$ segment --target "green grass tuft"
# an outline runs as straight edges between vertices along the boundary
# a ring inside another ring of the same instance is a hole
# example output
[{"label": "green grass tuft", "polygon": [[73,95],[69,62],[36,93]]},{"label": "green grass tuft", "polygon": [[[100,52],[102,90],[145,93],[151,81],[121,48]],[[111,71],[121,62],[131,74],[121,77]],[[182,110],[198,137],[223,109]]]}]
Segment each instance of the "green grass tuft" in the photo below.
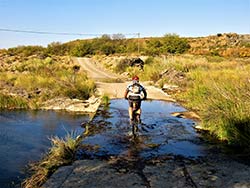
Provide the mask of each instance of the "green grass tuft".
[{"label": "green grass tuft", "polygon": [[27,188],[41,187],[46,181],[50,175],[52,175],[60,166],[67,165],[71,164],[75,159],[76,151],[81,142],[82,138],[79,136],[76,137],[75,133],[68,133],[66,137],[63,139],[57,137],[51,138],[51,139],[52,146],[48,153],[40,162],[34,163],[30,165],[30,170],[32,175],[28,178],[22,183],[22,187]]}]

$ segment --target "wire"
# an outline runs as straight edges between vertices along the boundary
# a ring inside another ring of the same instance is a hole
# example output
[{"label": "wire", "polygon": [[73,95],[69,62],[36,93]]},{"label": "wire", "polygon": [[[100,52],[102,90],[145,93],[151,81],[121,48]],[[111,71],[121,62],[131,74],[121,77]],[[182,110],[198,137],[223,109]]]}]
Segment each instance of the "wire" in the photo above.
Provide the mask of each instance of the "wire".
[{"label": "wire", "polygon": [[[76,33],[70,33],[60,32],[56,32],[40,31],[28,30],[24,30],[12,29],[0,28],[0,31],[7,32],[25,33],[36,34],[53,35],[66,35],[83,36],[101,36],[105,34],[92,34]],[[125,35],[136,35],[139,33],[125,33],[127,34],[122,34]],[[109,33],[108,35],[110,35]]]}]

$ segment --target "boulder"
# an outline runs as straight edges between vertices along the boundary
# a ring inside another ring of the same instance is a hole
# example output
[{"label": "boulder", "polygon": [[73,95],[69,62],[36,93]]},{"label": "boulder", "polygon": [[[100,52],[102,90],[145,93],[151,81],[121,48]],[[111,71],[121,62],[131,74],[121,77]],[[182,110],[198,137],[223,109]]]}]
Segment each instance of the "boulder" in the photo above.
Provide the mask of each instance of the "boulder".
[{"label": "boulder", "polygon": [[96,112],[101,102],[100,98],[98,98],[92,97],[87,100],[71,99],[63,97],[61,98],[56,98],[45,102],[42,108],[42,109],[47,110],[64,110],[74,112],[92,113]]},{"label": "boulder", "polygon": [[144,65],[144,61],[142,59],[138,58],[133,58],[129,60],[129,65],[131,66],[140,67],[138,68],[143,69]]}]

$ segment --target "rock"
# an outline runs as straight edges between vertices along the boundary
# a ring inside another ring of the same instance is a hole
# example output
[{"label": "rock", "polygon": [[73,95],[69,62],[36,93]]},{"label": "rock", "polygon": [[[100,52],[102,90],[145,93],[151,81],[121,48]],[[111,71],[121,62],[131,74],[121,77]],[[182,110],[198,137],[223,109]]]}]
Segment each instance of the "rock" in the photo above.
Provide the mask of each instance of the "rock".
[{"label": "rock", "polygon": [[102,101],[98,98],[92,97],[85,101],[83,100],[75,99],[71,99],[63,97],[61,98],[52,99],[50,100],[45,102],[41,109],[48,110],[64,110],[74,112],[81,112],[92,113],[96,112],[101,102]]},{"label": "rock", "polygon": [[136,57],[138,58],[126,58],[121,60],[122,65],[123,64],[127,64],[129,66],[134,67],[138,67],[143,70],[144,65],[144,61],[140,58]]},{"label": "rock", "polygon": [[138,58],[134,58],[129,61],[129,65],[132,66],[140,67],[140,69],[143,69],[144,65],[144,61],[142,59]]},{"label": "rock", "polygon": [[232,188],[250,188],[250,168],[246,165],[231,159],[231,158],[217,152],[210,152],[204,157],[193,159],[180,156],[168,155],[154,158],[143,161],[139,159],[130,159],[115,157],[110,157],[109,160],[101,160],[97,159],[89,160],[88,159],[75,161],[71,166],[60,167],[43,186],[45,188],[65,188],[76,187],[93,188],[97,187],[110,188],[121,188],[125,187],[138,188],[144,188],[148,187],[153,188],[170,188],[174,187],[179,188],[189,188],[198,187],[205,188],[209,187]]},{"label": "rock", "polygon": [[179,86],[175,85],[164,84],[162,88],[163,91],[175,91],[179,90]]},{"label": "rock", "polygon": [[183,112],[177,112],[171,113],[171,115],[179,118],[184,118],[196,120],[200,121],[200,117],[194,112],[190,111],[185,111]]},{"label": "rock", "polygon": [[106,188],[117,188],[115,187],[124,188],[132,187],[135,188],[145,188],[141,179],[141,177],[133,172],[125,173],[120,173],[114,168],[107,161],[93,160],[80,160],[75,162],[72,166],[68,166],[59,168],[43,186],[43,187],[48,188],[65,188],[74,187],[95,188],[99,187]]}]

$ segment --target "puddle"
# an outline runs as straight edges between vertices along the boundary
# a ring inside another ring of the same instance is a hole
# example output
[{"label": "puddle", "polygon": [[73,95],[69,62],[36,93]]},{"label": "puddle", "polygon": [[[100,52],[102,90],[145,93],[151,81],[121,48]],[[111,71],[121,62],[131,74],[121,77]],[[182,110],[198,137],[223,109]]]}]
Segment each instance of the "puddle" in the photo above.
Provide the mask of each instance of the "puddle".
[{"label": "puddle", "polygon": [[146,101],[142,103],[142,125],[139,126],[139,132],[140,136],[136,140],[127,133],[131,132],[131,127],[129,124],[129,118],[127,109],[128,105],[126,100],[116,99],[118,100],[111,100],[111,104],[108,108],[100,110],[97,114],[92,123],[88,125],[89,135],[83,140],[83,147],[79,152],[79,158],[90,158],[101,157],[105,158],[109,156],[133,157],[137,157],[146,159],[163,155],[181,155],[187,157],[197,157],[205,155],[205,149],[192,126],[196,123],[193,120],[180,118],[171,116],[171,113],[185,111],[184,108],[174,103],[162,101]]}]

